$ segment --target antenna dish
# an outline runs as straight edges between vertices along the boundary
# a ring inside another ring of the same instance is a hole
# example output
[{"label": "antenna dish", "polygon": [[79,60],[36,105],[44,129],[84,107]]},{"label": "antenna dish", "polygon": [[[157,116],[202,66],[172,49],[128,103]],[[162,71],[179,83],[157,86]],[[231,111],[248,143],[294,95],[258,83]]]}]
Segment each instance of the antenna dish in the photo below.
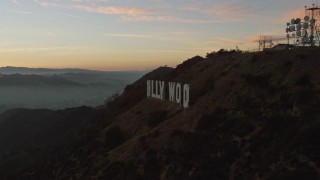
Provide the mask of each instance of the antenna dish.
[{"label": "antenna dish", "polygon": [[301,30],[301,34],[303,38],[304,37],[307,35],[307,31],[305,30]]},{"label": "antenna dish", "polygon": [[304,19],[305,21],[309,21],[310,19],[310,17],[309,16],[305,16]]},{"label": "antenna dish", "polygon": [[295,24],[299,24],[301,21],[300,17],[299,19],[298,17],[295,21]]},{"label": "antenna dish", "polygon": [[303,25],[304,30],[305,29],[309,28],[309,23],[308,22],[304,22]]},{"label": "antenna dish", "polygon": [[295,26],[290,26],[289,28],[290,32],[296,31],[295,30]]},{"label": "antenna dish", "polygon": [[301,37],[301,31],[297,31],[296,34],[298,37]]},{"label": "antenna dish", "polygon": [[297,25],[297,29],[299,32],[302,28],[302,24],[300,23],[298,24]]},{"label": "antenna dish", "polygon": [[291,22],[292,25],[294,25],[296,21],[295,19],[292,19]]},{"label": "antenna dish", "polygon": [[310,37],[310,38],[311,43],[314,39],[314,36],[312,34]]},{"label": "antenna dish", "polygon": [[315,23],[310,23],[310,27],[313,28],[315,27]]},{"label": "antenna dish", "polygon": [[310,23],[314,23],[313,24],[317,21],[315,19],[311,19],[310,22]]},{"label": "antenna dish", "polygon": [[309,37],[305,36],[307,37],[303,37],[302,40],[303,43],[308,43],[309,41]]}]

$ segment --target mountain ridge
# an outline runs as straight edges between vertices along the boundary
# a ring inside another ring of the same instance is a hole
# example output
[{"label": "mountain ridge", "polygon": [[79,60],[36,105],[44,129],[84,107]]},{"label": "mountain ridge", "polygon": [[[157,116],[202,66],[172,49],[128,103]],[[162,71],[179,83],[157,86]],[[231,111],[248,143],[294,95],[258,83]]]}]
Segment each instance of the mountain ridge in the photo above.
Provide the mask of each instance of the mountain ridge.
[{"label": "mountain ridge", "polygon": [[[320,175],[320,158],[317,143],[320,139],[320,116],[319,112],[320,98],[320,75],[318,71],[320,64],[319,58],[320,54],[319,48],[298,48],[293,50],[251,53],[232,51],[222,51],[210,53],[204,58],[197,56],[187,60],[175,68],[161,67],[149,73],[134,83],[127,86],[121,95],[107,102],[107,106],[93,111],[94,118],[89,118],[90,125],[79,128],[76,134],[82,134],[76,146],[72,148],[63,149],[31,166],[19,166],[20,173],[6,177],[21,178],[63,179],[70,178],[85,179],[240,179],[318,179]],[[174,103],[152,99],[146,97],[146,80],[159,80],[186,83],[190,84],[190,107],[186,109]],[[72,139],[73,135],[65,137]],[[3,167],[7,163],[2,162]]]},{"label": "mountain ridge", "polygon": [[[41,72],[31,68],[27,68],[28,72],[24,70],[18,70],[15,68],[11,68],[11,70],[4,74],[0,74],[0,113],[11,108],[43,108],[58,109],[70,107],[74,107],[83,105],[92,106],[99,106],[103,104],[105,98],[109,97],[116,93],[121,93],[126,85],[133,82],[142,76],[144,72],[123,71],[115,72],[103,72],[83,70],[77,71],[79,70],[72,71],[68,70],[64,71],[51,69],[41,69]],[[2,72],[0,68],[0,73]]]},{"label": "mountain ridge", "polygon": [[37,75],[44,74],[54,74],[73,73],[118,73],[129,72],[127,73],[134,72],[145,72],[150,70],[144,70],[140,71],[136,70],[118,71],[111,71],[93,70],[77,68],[40,68],[20,67],[10,66],[6,66],[4,67],[0,67],[0,74],[16,74],[14,73],[23,74],[39,74]]},{"label": "mountain ridge", "polygon": [[27,75],[15,74],[11,74],[9,75],[4,75],[0,76],[0,86],[73,86],[77,87],[78,86],[82,86],[81,84],[76,82],[56,77],[49,77],[38,75]]}]

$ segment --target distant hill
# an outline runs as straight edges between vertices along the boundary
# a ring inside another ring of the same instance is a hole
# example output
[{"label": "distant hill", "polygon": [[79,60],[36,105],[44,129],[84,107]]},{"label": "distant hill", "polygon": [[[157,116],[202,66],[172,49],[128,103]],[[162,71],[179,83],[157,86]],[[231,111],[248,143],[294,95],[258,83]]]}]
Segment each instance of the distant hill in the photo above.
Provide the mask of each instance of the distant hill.
[{"label": "distant hill", "polygon": [[[0,179],[173,179],[273,179],[320,179],[320,157],[319,153],[320,131],[320,71],[320,48],[305,48],[284,51],[245,53],[234,51],[221,51],[208,54],[206,58],[197,56],[187,60],[175,68],[161,67],[147,74],[139,80],[127,86],[122,94],[109,102],[107,107],[102,107],[98,109],[78,108],[52,112],[32,110],[16,110],[3,113],[0,117],[1,136],[0,147],[8,147],[12,149],[1,148],[3,158],[0,162]],[[186,110],[174,103],[146,98],[146,83],[148,79],[188,83],[190,87],[190,107]],[[34,139],[41,144],[47,138],[54,153],[43,146],[27,144]],[[54,125],[49,123],[48,127],[44,126],[50,117],[63,120]],[[63,134],[53,133],[48,136],[43,129],[53,132],[61,128],[60,122],[63,126]],[[11,141],[18,145],[9,146]],[[81,117],[84,124],[77,121]],[[69,140],[72,147],[64,141]],[[60,138],[65,140],[59,144]],[[19,141],[22,136],[25,141]],[[64,123],[69,124],[64,128]]]},{"label": "distant hill", "polygon": [[59,69],[41,68],[36,68],[20,67],[16,67],[8,66],[6,67],[0,67],[0,73],[3,74],[17,74],[15,73],[22,74],[35,74],[39,75],[48,74],[54,74],[71,73],[93,73],[98,71],[85,70],[83,69]]},{"label": "distant hill", "polygon": [[50,87],[69,86],[81,86],[81,84],[77,82],[64,79],[57,77],[49,77],[37,75],[26,75],[16,74],[12,74],[10,75],[1,75],[0,78],[0,87],[3,86],[16,86],[25,87],[32,86],[43,87],[41,86]]},{"label": "distant hill", "polygon": [[142,71],[126,71],[112,72],[96,71],[80,69],[50,69],[38,68],[40,69],[17,67],[2,67],[0,70],[0,93],[0,113],[11,108],[40,108],[59,109],[84,105],[91,106],[98,106],[104,104],[104,99],[109,97],[116,93],[121,93],[127,84],[131,84],[142,76],[146,72]]},{"label": "distant hill", "polygon": [[[118,74],[129,73],[127,74],[138,72],[140,71],[107,71],[89,70],[85,69],[69,68],[56,69],[52,68],[38,68],[18,67],[8,66],[6,67],[0,67],[0,74],[25,74],[23,75],[32,74],[42,75],[51,74],[57,74],[74,73],[76,74],[81,73],[88,74],[105,73],[110,75],[113,74]],[[147,71],[143,71],[141,72],[145,72]]]}]

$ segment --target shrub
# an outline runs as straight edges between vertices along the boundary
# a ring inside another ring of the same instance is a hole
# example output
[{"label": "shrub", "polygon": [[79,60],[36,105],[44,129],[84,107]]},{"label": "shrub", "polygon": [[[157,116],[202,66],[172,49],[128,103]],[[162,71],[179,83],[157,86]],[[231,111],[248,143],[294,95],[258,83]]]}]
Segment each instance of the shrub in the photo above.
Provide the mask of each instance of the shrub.
[{"label": "shrub", "polygon": [[302,54],[297,54],[296,56],[301,59],[306,59],[306,56]]},{"label": "shrub", "polygon": [[291,61],[287,61],[283,63],[283,67],[287,68],[291,68],[293,66],[293,62]]},{"label": "shrub", "polygon": [[104,102],[107,107],[111,107],[116,99],[120,96],[118,93],[114,93],[113,95],[105,99]]},{"label": "shrub", "polygon": [[167,117],[168,111],[157,111],[149,114],[150,116],[148,120],[148,126],[151,127],[156,127],[158,124],[167,119]]},{"label": "shrub", "polygon": [[269,86],[269,84],[270,74],[258,75],[254,75],[256,76],[249,74],[243,76],[245,81],[249,84],[255,86],[262,88],[265,88]]},{"label": "shrub", "polygon": [[196,56],[192,58],[185,61],[181,64],[177,66],[176,70],[179,71],[186,71],[194,66],[198,63],[204,60],[204,58],[200,56]]},{"label": "shrub", "polygon": [[207,78],[204,84],[200,90],[197,94],[198,97],[197,98],[202,96],[213,90],[215,87],[215,79],[214,81],[213,77],[208,77],[210,78]]},{"label": "shrub", "polygon": [[105,136],[105,143],[107,147],[108,150],[111,150],[115,148],[121,144],[125,141],[125,138],[123,133],[120,128],[121,127],[116,126],[112,126],[106,131]]},{"label": "shrub", "polygon": [[214,51],[210,53],[207,53],[206,58],[211,58],[219,56],[227,55],[231,55],[237,53],[242,53],[242,51],[236,50],[231,50],[229,51],[225,49],[221,49],[217,52]]},{"label": "shrub", "polygon": [[302,75],[297,79],[296,84],[298,86],[304,87],[313,85],[311,83],[310,76],[308,74],[304,74]]},{"label": "shrub", "polygon": [[215,56],[216,52],[214,51],[210,53],[208,53],[206,54],[206,58],[211,58]]},{"label": "shrub", "polygon": [[251,61],[252,63],[256,62],[260,59],[259,55],[255,54],[251,57],[250,63]]}]

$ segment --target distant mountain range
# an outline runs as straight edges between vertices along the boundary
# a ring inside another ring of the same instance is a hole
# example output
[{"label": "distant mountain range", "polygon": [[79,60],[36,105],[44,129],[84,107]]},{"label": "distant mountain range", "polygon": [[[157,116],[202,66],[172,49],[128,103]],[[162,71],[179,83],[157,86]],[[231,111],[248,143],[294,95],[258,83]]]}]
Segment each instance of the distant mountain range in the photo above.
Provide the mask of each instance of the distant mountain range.
[{"label": "distant mountain range", "polygon": [[79,86],[83,85],[78,82],[72,81],[65,79],[62,78],[58,76],[53,76],[47,77],[49,76],[33,75],[27,75],[15,74],[12,74],[8,75],[1,75],[0,78],[0,87],[7,86],[13,86],[26,87],[35,86],[40,87],[44,86],[49,87],[54,87],[63,86],[67,87],[74,86]]},{"label": "distant mountain range", "polygon": [[0,113],[11,108],[41,108],[58,109],[83,105],[92,106],[102,105],[104,103],[104,99],[115,93],[121,93],[125,87],[127,85],[132,83],[141,77],[146,71],[97,71],[81,69],[57,69],[37,68],[15,67],[0,67]]},{"label": "distant mountain range", "polygon": [[151,70],[137,71],[103,71],[91,70],[71,68],[60,69],[38,68],[18,67],[14,67],[9,66],[5,67],[0,67],[0,76],[3,75],[10,75],[14,74],[27,75],[35,75],[50,76],[57,77],[74,81],[81,83],[88,83],[105,81],[110,80],[115,80],[132,82],[136,80],[142,76],[143,75],[150,71]]},{"label": "distant mountain range", "polygon": [[117,75],[125,73],[126,74],[134,73],[139,72],[145,73],[149,71],[148,70],[144,71],[104,71],[92,70],[73,68],[64,68],[60,69],[48,68],[39,68],[19,67],[7,66],[5,67],[0,67],[0,74],[16,74],[14,73],[21,74],[35,74],[40,75],[57,74],[72,73],[79,74],[77,73],[92,74],[102,74]]}]

